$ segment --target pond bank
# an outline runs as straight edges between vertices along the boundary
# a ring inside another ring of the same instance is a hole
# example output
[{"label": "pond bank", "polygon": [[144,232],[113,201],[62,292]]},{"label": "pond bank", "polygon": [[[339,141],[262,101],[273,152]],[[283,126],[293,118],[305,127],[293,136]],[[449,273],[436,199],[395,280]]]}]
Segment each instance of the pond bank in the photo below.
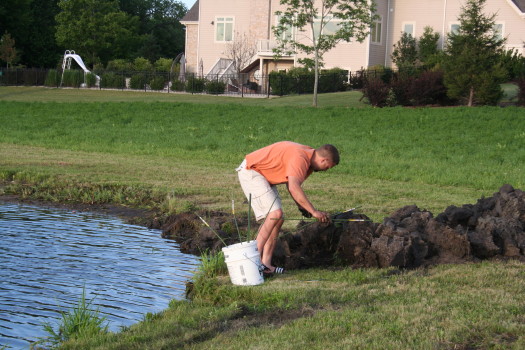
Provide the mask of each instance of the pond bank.
[{"label": "pond bank", "polygon": [[[491,197],[481,198],[474,204],[465,204],[461,207],[449,206],[444,212],[437,215],[413,205],[401,207],[380,223],[375,223],[364,214],[348,212],[333,217],[339,221],[328,224],[299,220],[294,232],[284,232],[280,235],[274,256],[274,263],[289,269],[295,269],[339,265],[357,268],[383,268],[388,267],[407,268],[454,263],[474,262],[487,259],[517,259],[525,262],[525,192],[505,184]],[[12,196],[2,196],[0,198],[83,211],[87,210],[115,215],[131,223],[162,230],[162,237],[176,240],[182,252],[197,255],[205,251],[219,252],[222,246],[256,238],[257,225],[253,224],[249,237],[240,237],[241,233],[246,233],[248,226],[247,218],[234,218],[230,214],[218,211],[207,211],[195,213],[178,213],[167,216],[153,210],[137,209],[113,205],[97,205],[62,203],[44,203]],[[200,217],[204,217],[210,227],[203,225]]]}]

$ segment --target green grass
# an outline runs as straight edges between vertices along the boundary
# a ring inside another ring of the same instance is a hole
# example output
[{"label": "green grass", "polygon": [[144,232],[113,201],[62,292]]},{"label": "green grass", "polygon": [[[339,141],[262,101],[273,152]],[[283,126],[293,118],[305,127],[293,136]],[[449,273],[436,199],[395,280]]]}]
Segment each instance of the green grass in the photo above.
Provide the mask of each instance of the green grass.
[{"label": "green grass", "polygon": [[50,349],[56,349],[63,343],[72,340],[82,340],[91,339],[99,335],[107,334],[109,325],[106,317],[101,315],[98,309],[92,309],[92,300],[86,300],[85,289],[83,289],[82,295],[79,300],[77,306],[72,308],[67,311],[61,313],[61,318],[56,328],[49,323],[45,323],[43,328],[50,335],[34,343],[32,346],[44,346]]},{"label": "green grass", "polygon": [[274,278],[257,287],[234,287],[225,279],[205,279],[196,282],[194,289],[199,290],[193,297],[193,302],[181,301],[172,303],[169,309],[159,314],[151,321],[146,321],[131,327],[119,335],[111,334],[84,341],[66,343],[62,349],[257,349],[262,348],[317,349],[520,349],[525,346],[524,297],[525,292],[523,264],[518,262],[442,266],[398,273],[394,270],[360,270],[344,269],[336,271],[318,270],[296,271],[282,277]]},{"label": "green grass", "polygon": [[[0,87],[0,100],[31,102],[39,101],[44,102],[91,102],[95,101],[102,102],[160,102],[183,103],[212,104],[228,104],[232,103],[255,106],[285,106],[308,107],[312,106],[312,95],[299,95],[280,97],[271,96],[267,98],[263,95],[239,97],[234,95],[226,96],[218,96],[173,92],[167,93],[136,91],[106,90],[102,91],[95,89],[66,89],[31,87]],[[360,99],[362,95],[357,91],[319,95],[319,106],[327,107],[332,106],[355,107],[367,107]]]},{"label": "green grass", "polygon": [[[171,194],[171,207],[177,209],[185,207],[228,208],[232,198],[241,204],[243,199],[233,170],[247,153],[278,140],[291,140],[315,146],[331,142],[341,150],[342,163],[325,174],[314,174],[305,184],[305,189],[320,209],[335,211],[359,205],[363,212],[378,220],[404,205],[415,204],[434,212],[444,210],[448,205],[470,203],[484,195],[490,195],[507,182],[518,188],[524,187],[523,166],[525,159],[525,118],[524,109],[515,107],[386,109],[330,107],[316,109],[308,107],[251,106],[243,103],[217,104],[146,102],[28,102],[0,101],[0,137],[2,162],[0,172],[30,173],[50,176],[51,188],[67,184],[67,194],[56,195],[57,199],[71,197],[69,188],[82,184],[98,184],[138,188],[147,194],[148,186],[159,190],[160,205],[166,207],[165,199]],[[131,196],[116,194],[123,204]],[[106,91],[86,91],[104,96]],[[69,91],[76,94],[78,90],[58,90],[62,93]],[[107,193],[101,193],[100,198],[112,197]],[[142,201],[130,200],[130,206]]]},{"label": "green grass", "polygon": [[[450,205],[473,203],[482,196],[489,196],[505,183],[524,189],[525,110],[521,108],[372,108],[362,105],[356,93],[330,94],[317,110],[309,106],[311,96],[292,96],[280,99],[261,99],[69,89],[0,88],[0,179],[4,180],[0,193],[13,193],[60,202],[111,203],[158,208],[164,212],[217,208],[230,212],[232,199],[241,204],[244,199],[234,171],[246,153],[278,140],[291,140],[315,146],[333,142],[341,151],[341,164],[325,173],[313,174],[303,187],[317,208],[335,212],[360,205],[360,211],[378,221],[404,205],[415,204],[437,214]],[[223,275],[215,276],[222,263],[218,257],[209,256],[208,276],[197,277],[192,291],[193,302],[175,300],[165,312],[146,316],[143,322],[117,333],[64,344],[63,349],[243,349],[247,348],[330,349],[518,349],[525,348],[525,276],[522,262],[489,262],[437,267],[400,272],[393,270],[316,269],[296,271],[272,279],[257,287],[236,287]],[[291,218],[297,215],[292,199],[284,195],[284,210]],[[237,215],[246,215],[246,206],[237,205]]]}]

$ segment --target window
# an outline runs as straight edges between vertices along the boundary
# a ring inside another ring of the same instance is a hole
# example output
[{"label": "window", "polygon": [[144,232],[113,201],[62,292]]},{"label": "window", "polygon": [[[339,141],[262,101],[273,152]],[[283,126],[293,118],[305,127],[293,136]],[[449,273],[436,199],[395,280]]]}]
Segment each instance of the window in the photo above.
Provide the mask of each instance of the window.
[{"label": "window", "polygon": [[413,37],[415,37],[415,23],[413,22],[404,22],[402,26],[402,32],[405,33],[409,34]]},{"label": "window", "polygon": [[458,34],[459,33],[460,25],[459,23],[454,23],[450,24],[450,33],[454,34]]},{"label": "window", "polygon": [[326,16],[324,19],[324,26],[322,29],[322,33],[321,30],[321,18],[316,18],[314,21],[314,37],[318,38],[320,33],[324,35],[332,35],[336,33],[339,29],[340,24],[342,20],[335,18],[332,17],[334,16]]},{"label": "window", "polygon": [[374,22],[371,27],[371,42],[375,44],[381,44],[382,30],[382,18],[380,18],[380,19]]},{"label": "window", "polygon": [[[293,38],[293,30],[292,26],[288,25],[286,26],[286,30],[282,33],[280,39],[285,40],[292,40]],[[278,26],[280,22],[281,16],[277,16],[276,19],[276,26]]]},{"label": "window", "polygon": [[233,17],[217,17],[215,22],[216,36],[215,40],[218,42],[228,42],[233,40],[233,23],[234,25]]},{"label": "window", "polygon": [[493,26],[493,31],[497,39],[500,40],[504,39],[504,24],[502,23],[495,23],[494,28]]}]

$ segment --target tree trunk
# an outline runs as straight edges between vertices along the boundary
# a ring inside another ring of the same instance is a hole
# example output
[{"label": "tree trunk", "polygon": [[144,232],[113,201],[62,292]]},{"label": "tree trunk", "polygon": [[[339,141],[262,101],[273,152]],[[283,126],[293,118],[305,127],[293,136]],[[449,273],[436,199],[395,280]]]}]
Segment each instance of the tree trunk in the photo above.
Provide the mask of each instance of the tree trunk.
[{"label": "tree trunk", "polygon": [[314,74],[314,81],[313,100],[313,107],[317,107],[318,105],[318,90],[319,70],[319,59],[317,50],[316,49],[314,58],[315,66],[314,64],[315,69]]},{"label": "tree trunk", "polygon": [[470,88],[468,103],[468,106],[471,107],[473,106],[474,92],[474,88],[472,85]]}]

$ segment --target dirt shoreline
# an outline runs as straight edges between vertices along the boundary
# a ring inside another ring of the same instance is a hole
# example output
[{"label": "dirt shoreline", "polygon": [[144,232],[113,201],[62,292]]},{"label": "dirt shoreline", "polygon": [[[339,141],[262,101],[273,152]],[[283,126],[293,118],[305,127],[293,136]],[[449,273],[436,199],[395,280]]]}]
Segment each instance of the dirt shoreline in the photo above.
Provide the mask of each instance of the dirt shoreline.
[{"label": "dirt shoreline", "polygon": [[[359,268],[382,268],[386,267],[413,268],[442,264],[473,262],[497,259],[516,259],[525,262],[525,192],[504,184],[492,197],[482,197],[474,204],[465,204],[460,207],[450,206],[443,212],[435,216],[430,212],[411,205],[400,208],[380,223],[374,223],[364,214],[348,212],[336,216],[339,221],[328,224],[300,221],[294,231],[280,233],[272,263],[291,269],[314,267],[347,266]],[[155,211],[108,204],[55,203],[24,198],[14,195],[1,195],[0,200],[11,202],[80,211],[87,211],[117,216],[126,222],[160,230],[162,238],[175,239],[183,253],[199,255],[204,251],[218,252],[225,245],[239,243],[239,232],[247,232],[247,219],[239,218],[235,221],[229,213],[220,212],[178,213],[167,216]],[[258,225],[252,225],[252,240],[256,234]],[[203,225],[199,217],[205,218],[208,225]]]}]

